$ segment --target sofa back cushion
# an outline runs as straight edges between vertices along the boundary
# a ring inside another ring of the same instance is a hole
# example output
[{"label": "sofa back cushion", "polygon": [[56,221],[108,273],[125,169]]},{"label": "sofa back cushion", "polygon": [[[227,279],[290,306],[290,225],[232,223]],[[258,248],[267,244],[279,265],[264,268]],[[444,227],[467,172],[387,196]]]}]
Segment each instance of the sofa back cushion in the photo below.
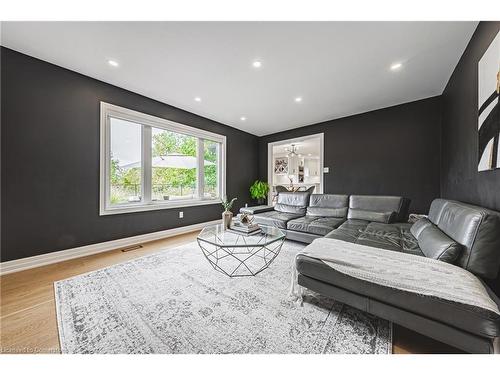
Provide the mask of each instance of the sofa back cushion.
[{"label": "sofa back cushion", "polygon": [[382,196],[360,195],[350,195],[349,202],[348,219],[358,219],[388,223],[394,221],[404,221],[408,213],[409,200],[405,198],[396,196]]},{"label": "sofa back cushion", "polygon": [[413,236],[417,239],[425,228],[428,226],[432,225],[428,218],[422,218],[414,223],[410,228],[410,231]]},{"label": "sofa back cushion", "polygon": [[305,215],[309,199],[310,193],[306,192],[284,192],[278,194],[277,202],[274,208],[277,211],[285,213],[291,213],[296,214]]},{"label": "sofa back cushion", "polygon": [[493,279],[497,276],[500,265],[500,213],[477,206],[467,204],[460,202],[442,199],[437,199],[432,202],[429,214],[429,220],[448,236],[464,247],[462,252],[458,259],[457,264],[463,268],[479,276],[489,279]]},{"label": "sofa back cushion", "polygon": [[347,216],[348,204],[349,195],[323,194],[311,194],[309,201],[309,205],[307,208],[307,215],[310,216],[333,217],[340,218],[344,218]]},{"label": "sofa back cushion", "polygon": [[349,209],[348,216],[349,219],[353,219],[364,220],[372,222],[385,223],[394,223],[396,216],[396,212],[382,212],[366,210],[356,209]]},{"label": "sofa back cushion", "polygon": [[449,237],[436,226],[428,221],[428,225],[424,224],[418,234],[417,238],[419,247],[426,257],[435,259],[450,263],[455,263],[455,262],[463,250],[463,246]]}]

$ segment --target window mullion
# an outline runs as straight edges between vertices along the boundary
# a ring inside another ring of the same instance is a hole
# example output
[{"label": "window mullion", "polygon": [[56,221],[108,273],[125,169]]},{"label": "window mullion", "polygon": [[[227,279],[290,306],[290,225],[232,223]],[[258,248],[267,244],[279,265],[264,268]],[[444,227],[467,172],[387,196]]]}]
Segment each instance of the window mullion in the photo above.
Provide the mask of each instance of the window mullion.
[{"label": "window mullion", "polygon": [[106,207],[111,205],[111,145],[111,132],[110,117],[106,115],[105,118],[104,132],[105,152],[105,168],[104,166],[105,174],[105,178],[104,185],[105,191]]},{"label": "window mullion", "polygon": [[152,128],[149,126],[143,126],[142,130],[142,189],[143,203],[148,204],[152,202]]},{"label": "window mullion", "polygon": [[198,196],[199,200],[204,198],[204,193],[205,189],[204,184],[204,140],[200,138],[197,138],[197,186]]},{"label": "window mullion", "polygon": [[221,199],[227,194],[226,189],[226,145],[225,138],[224,140],[219,146],[219,154],[218,173],[218,177],[217,175],[219,185],[218,187],[219,191],[219,195]]},{"label": "window mullion", "polygon": [[223,163],[223,144],[219,143],[217,149],[217,172],[216,181],[217,185],[216,187],[219,198],[223,198],[224,193],[222,190],[223,182],[222,184]]}]

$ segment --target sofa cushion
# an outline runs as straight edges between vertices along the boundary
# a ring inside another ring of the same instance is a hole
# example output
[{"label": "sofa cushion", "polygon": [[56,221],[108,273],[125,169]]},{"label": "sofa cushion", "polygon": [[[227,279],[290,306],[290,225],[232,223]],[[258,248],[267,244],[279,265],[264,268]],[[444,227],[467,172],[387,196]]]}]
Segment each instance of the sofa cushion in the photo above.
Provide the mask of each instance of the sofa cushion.
[{"label": "sofa cushion", "polygon": [[365,210],[357,209],[352,209],[350,208],[348,212],[348,219],[357,219],[371,221],[371,222],[390,223],[394,222],[396,217],[396,212],[381,212]]},{"label": "sofa cushion", "polygon": [[281,229],[286,229],[287,222],[290,220],[295,219],[302,216],[299,214],[286,213],[277,211],[269,211],[271,212],[266,212],[254,215],[254,222],[259,224],[271,226],[275,226]]},{"label": "sofa cushion", "polygon": [[418,239],[419,236],[422,231],[428,226],[432,225],[432,223],[426,218],[422,218],[416,222],[411,226],[410,230],[413,236]]},{"label": "sofa cushion", "polygon": [[244,207],[240,208],[240,213],[245,213],[251,215],[253,215],[274,210],[274,206],[260,205],[258,206]]},{"label": "sofa cushion", "polygon": [[[296,259],[296,266],[299,273],[309,277],[370,298],[414,313],[484,337],[493,337],[500,336],[500,320],[497,314],[472,306],[455,303],[436,298],[391,288],[352,277],[335,270],[319,260],[302,255],[298,255]],[[486,291],[495,302],[500,306],[500,302],[489,289],[485,286]]]},{"label": "sofa cushion", "polygon": [[306,212],[306,208],[308,204],[310,193],[306,192],[287,192],[278,194],[277,202],[274,209],[277,211],[285,213],[297,214],[303,216]]},{"label": "sofa cushion", "polygon": [[330,232],[344,222],[344,218],[324,217],[316,217],[307,215],[303,217],[291,220],[287,224],[287,229],[290,230],[315,234],[323,236]]},{"label": "sofa cushion", "polygon": [[344,218],[347,216],[347,212],[348,208],[347,207],[341,208],[337,208],[317,207],[307,207],[307,215],[311,216],[322,217],[329,217]]},{"label": "sofa cushion", "polygon": [[406,223],[388,224],[372,222],[373,223],[368,224],[364,232],[360,234],[356,243],[369,246],[395,251],[413,254],[415,255],[424,256],[420,248],[419,248],[417,240],[412,236],[409,230],[410,225]]},{"label": "sofa cushion", "polygon": [[493,279],[497,277],[500,265],[500,213],[492,210],[455,201],[441,199],[437,199],[432,202],[429,214],[429,220],[448,236],[465,247],[457,260],[457,264],[478,276],[488,279]]},{"label": "sofa cushion", "polygon": [[305,215],[306,211],[306,207],[301,207],[293,205],[289,205],[285,204],[277,203],[274,208],[275,210],[276,211],[284,213],[296,214],[300,216]]},{"label": "sofa cushion", "polygon": [[277,199],[277,203],[280,204],[291,205],[301,207],[305,207],[308,205],[310,193],[306,192],[283,192],[278,195]]},{"label": "sofa cushion", "polygon": [[310,223],[317,219],[316,217],[307,216],[303,216],[295,219],[293,219],[287,222],[287,228],[288,230],[292,230],[300,232],[308,232],[308,228]]},{"label": "sofa cushion", "polygon": [[408,209],[410,200],[397,196],[385,196],[363,195],[351,195],[349,199],[349,210],[354,209],[384,213],[395,212],[395,221],[405,221],[408,215]]},{"label": "sofa cushion", "polygon": [[365,229],[369,223],[368,221],[362,220],[348,219],[343,223],[336,229],[329,233],[324,237],[329,238],[333,238],[350,242],[356,242],[360,235]]},{"label": "sofa cushion", "polygon": [[438,223],[443,212],[444,208],[448,203],[448,200],[442,199],[436,199],[431,202],[431,206],[430,206],[428,218],[432,223],[436,224]]},{"label": "sofa cushion", "polygon": [[419,247],[425,255],[427,257],[440,260],[449,263],[454,263],[463,249],[463,246],[456,242],[445,234],[437,227],[431,223],[429,224],[419,233],[418,240]]},{"label": "sofa cushion", "polygon": [[333,238],[349,242],[395,251],[408,253],[421,256],[424,256],[418,245],[417,241],[413,236],[410,231],[411,224],[405,223],[400,223],[388,224],[349,219],[338,228],[327,234],[325,238]]},{"label": "sofa cushion", "polygon": [[332,217],[344,218],[347,216],[348,202],[348,195],[324,194],[312,194],[309,201],[309,205],[307,208],[307,215],[313,216]]},{"label": "sofa cushion", "polygon": [[342,218],[326,217],[322,217],[313,221],[309,226],[309,230],[313,233],[325,236],[327,234],[340,225],[346,220]]}]

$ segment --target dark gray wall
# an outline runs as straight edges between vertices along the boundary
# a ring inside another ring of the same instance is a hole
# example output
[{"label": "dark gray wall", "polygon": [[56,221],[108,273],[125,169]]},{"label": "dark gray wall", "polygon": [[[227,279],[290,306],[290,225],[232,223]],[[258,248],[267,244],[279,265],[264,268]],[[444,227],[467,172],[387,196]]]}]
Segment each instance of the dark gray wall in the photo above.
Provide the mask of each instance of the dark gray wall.
[{"label": "dark gray wall", "polygon": [[477,172],[478,154],[478,134],[477,130],[478,102],[478,62],[500,29],[500,22],[481,22],[478,26],[466,49],[452,75],[443,93],[442,152],[441,183],[441,193],[444,198],[460,200],[500,211],[500,170]]},{"label": "dark gray wall", "polygon": [[[6,261],[84,245],[192,224],[220,218],[221,207],[216,205],[105,216],[99,216],[99,104],[100,100],[221,134],[227,136],[227,195],[239,197],[235,209],[249,201],[248,187],[258,176],[258,137],[249,134],[151,99],[7,49],[1,48],[1,135],[2,221],[1,260]],[[178,210],[184,211],[184,219],[178,219]]]},{"label": "dark gray wall", "polygon": [[324,157],[325,165],[330,168],[330,173],[324,175],[325,193],[402,195],[413,200],[409,212],[427,212],[431,201],[440,195],[440,128],[441,118],[440,97],[434,97],[427,99],[312,125],[263,137],[259,140],[260,154],[259,166],[260,178],[267,180],[267,146],[270,142],[324,132],[325,153]]}]

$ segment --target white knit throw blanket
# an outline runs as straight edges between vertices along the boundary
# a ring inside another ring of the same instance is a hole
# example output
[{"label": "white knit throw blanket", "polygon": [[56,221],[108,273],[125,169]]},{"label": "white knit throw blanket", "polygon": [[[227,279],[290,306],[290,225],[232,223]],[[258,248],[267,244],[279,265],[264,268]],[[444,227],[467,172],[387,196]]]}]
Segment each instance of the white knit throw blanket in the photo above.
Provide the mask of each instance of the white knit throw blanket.
[{"label": "white knit throw blanket", "polygon": [[[438,260],[410,254],[375,248],[334,239],[323,238],[315,240],[299,253],[320,260],[337,271],[349,276],[384,286],[423,295],[436,297],[445,300],[473,306],[488,310],[500,315],[498,307],[494,301],[490,298],[485,288],[476,276],[461,268]],[[297,284],[297,272],[294,261],[292,276],[291,295],[301,300],[305,290]]]}]

